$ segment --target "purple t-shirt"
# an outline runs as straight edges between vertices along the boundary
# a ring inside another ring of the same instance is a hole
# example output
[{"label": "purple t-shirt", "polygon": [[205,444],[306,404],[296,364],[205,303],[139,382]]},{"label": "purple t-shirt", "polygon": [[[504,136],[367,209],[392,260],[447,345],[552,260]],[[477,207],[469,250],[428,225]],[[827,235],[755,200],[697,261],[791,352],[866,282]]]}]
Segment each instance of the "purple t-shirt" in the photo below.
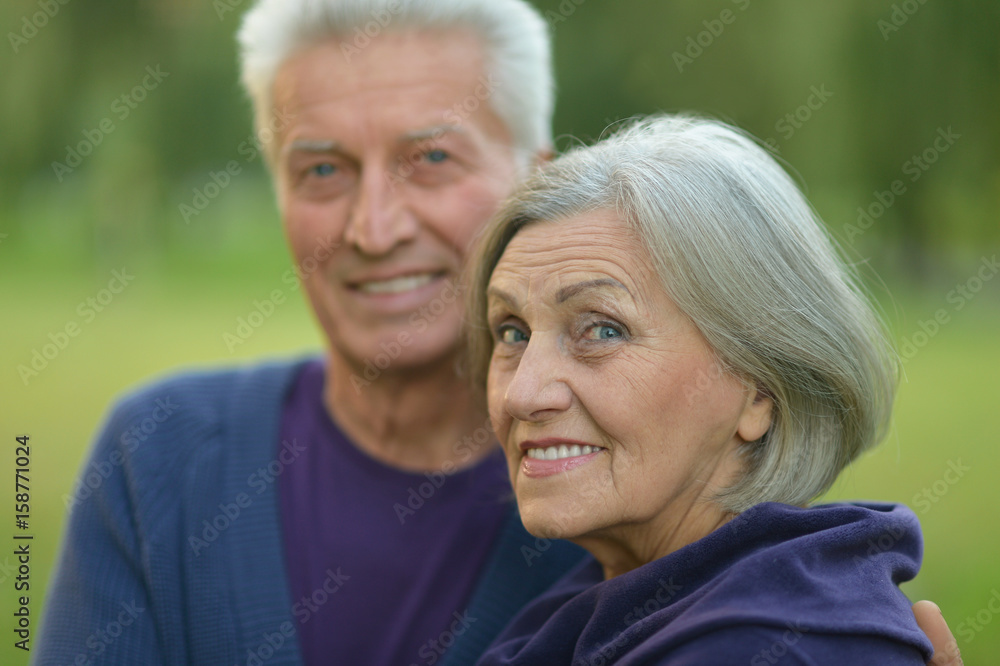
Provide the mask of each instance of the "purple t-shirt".
[{"label": "purple t-shirt", "polygon": [[505,461],[499,448],[474,466],[451,474],[403,472],[379,462],[355,447],[332,421],[322,402],[325,367],[319,361],[306,365],[287,396],[282,415],[281,442],[294,442],[302,452],[278,476],[287,572],[291,590],[291,607],[305,664],[425,664],[437,662],[458,633],[475,620],[466,615],[468,602],[510,507],[511,495]]}]

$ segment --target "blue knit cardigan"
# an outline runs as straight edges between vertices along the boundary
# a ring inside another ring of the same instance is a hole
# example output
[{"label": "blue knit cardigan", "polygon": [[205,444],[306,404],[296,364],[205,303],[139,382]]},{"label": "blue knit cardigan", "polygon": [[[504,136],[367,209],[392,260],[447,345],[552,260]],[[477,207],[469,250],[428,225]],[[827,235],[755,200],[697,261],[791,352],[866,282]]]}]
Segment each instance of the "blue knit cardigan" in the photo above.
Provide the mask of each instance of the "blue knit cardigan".
[{"label": "blue knit cardigan", "polygon": [[[81,473],[33,657],[36,664],[234,664],[254,666],[301,663],[283,554],[277,486],[280,481],[278,439],[283,396],[304,360],[179,375],[153,384],[126,397],[115,407]],[[478,621],[455,642],[439,664],[471,664],[517,611],[579,561],[583,552],[572,544],[538,541],[524,531],[513,507],[499,535],[482,535],[496,543],[470,602],[469,611]],[[260,471],[270,465],[275,482],[260,484]]]}]

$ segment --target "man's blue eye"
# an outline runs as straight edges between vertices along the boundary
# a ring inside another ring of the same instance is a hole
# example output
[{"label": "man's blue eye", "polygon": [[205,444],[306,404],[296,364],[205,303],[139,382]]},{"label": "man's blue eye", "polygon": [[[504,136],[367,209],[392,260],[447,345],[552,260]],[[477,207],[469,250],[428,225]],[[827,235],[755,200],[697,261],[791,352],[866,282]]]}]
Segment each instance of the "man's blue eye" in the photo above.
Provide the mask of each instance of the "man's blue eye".
[{"label": "man's blue eye", "polygon": [[506,325],[500,327],[498,331],[498,337],[501,342],[508,344],[515,344],[521,342],[527,341],[528,338],[523,331],[513,326]]},{"label": "man's blue eye", "polygon": [[331,175],[336,171],[336,167],[329,163],[323,163],[315,166],[311,168],[312,173],[319,176],[327,176]]},{"label": "man's blue eye", "polygon": [[448,154],[444,150],[436,149],[425,153],[424,158],[427,162],[432,163],[439,163],[444,161],[448,158]]}]

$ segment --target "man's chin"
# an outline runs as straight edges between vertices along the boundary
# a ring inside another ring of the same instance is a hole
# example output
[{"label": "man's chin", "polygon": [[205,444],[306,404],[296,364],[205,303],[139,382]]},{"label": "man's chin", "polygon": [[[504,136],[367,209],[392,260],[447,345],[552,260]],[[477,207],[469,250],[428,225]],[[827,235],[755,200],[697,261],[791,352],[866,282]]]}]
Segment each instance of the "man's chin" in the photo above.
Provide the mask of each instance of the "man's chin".
[{"label": "man's chin", "polygon": [[458,354],[458,340],[451,344],[442,344],[442,339],[432,340],[409,339],[393,336],[365,346],[363,350],[339,350],[335,347],[330,350],[331,357],[341,361],[335,365],[349,368],[357,383],[370,385],[378,381],[403,380],[414,375],[428,375],[441,370],[453,372]]}]

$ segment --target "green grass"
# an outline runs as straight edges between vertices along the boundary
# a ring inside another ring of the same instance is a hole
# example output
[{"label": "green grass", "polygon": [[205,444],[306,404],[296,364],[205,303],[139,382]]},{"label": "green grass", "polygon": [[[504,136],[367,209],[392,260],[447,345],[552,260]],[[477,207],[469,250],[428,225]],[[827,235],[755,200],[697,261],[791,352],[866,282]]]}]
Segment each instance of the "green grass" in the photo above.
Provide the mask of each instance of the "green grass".
[{"label": "green grass", "polygon": [[[281,280],[281,262],[270,262],[260,270],[201,277],[197,270],[168,280],[157,270],[133,270],[137,278],[88,324],[75,312],[78,304],[107,284],[111,269],[57,274],[23,265],[0,278],[5,320],[0,339],[4,362],[0,370],[0,434],[4,439],[3,470],[13,467],[14,436],[31,435],[31,498],[33,639],[64,522],[64,494],[68,493],[95,431],[115,396],[152,376],[184,366],[227,363],[265,356],[298,354],[319,347],[319,336],[301,296]],[[828,499],[863,498],[906,502],[917,511],[923,525],[926,543],[924,566],[918,578],[904,588],[912,598],[931,598],[943,607],[969,664],[986,664],[1000,652],[1000,619],[986,609],[993,590],[1000,590],[1000,534],[991,501],[1000,495],[996,376],[999,367],[997,284],[968,304],[906,365],[907,378],[901,388],[891,438],[843,474]],[[237,317],[249,314],[253,300],[262,298],[280,288],[289,299],[231,355],[222,333],[234,331]],[[71,320],[81,323],[80,334],[26,387],[15,370]],[[12,647],[13,580],[0,571],[2,634],[0,664],[27,664],[27,655]],[[908,299],[895,317],[901,337],[917,329],[916,322],[944,306],[946,290]],[[953,485],[944,481],[951,460],[969,468]],[[991,622],[974,634],[965,619],[978,614]],[[937,502],[920,504],[918,495],[927,487]],[[13,473],[4,472],[6,493],[13,493]],[[9,557],[13,547],[3,547],[0,568]]]}]

